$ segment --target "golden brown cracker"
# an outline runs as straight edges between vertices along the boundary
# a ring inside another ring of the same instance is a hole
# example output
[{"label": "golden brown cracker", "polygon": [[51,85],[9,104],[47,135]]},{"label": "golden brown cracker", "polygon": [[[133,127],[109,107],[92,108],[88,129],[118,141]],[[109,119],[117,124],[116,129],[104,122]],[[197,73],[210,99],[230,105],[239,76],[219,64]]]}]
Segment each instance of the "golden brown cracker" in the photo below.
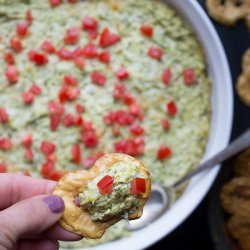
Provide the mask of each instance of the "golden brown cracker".
[{"label": "golden brown cracker", "polygon": [[246,150],[235,159],[233,166],[235,175],[238,177],[242,176],[249,177],[250,177],[250,148]]}]

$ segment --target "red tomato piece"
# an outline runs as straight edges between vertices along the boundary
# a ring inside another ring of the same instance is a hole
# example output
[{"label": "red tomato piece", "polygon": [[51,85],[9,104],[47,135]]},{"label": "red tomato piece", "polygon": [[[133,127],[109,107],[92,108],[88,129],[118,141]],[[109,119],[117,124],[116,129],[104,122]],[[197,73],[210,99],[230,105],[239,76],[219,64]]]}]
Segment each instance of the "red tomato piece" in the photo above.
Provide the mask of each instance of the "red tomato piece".
[{"label": "red tomato piece", "polygon": [[146,180],[143,178],[139,178],[138,177],[134,178],[131,182],[131,194],[137,195],[138,194],[142,194],[146,192]]},{"label": "red tomato piece", "polygon": [[64,174],[62,171],[58,170],[56,170],[52,171],[49,175],[49,179],[56,181],[59,181],[60,179]]},{"label": "red tomato piece", "polygon": [[91,156],[86,157],[83,161],[83,166],[85,169],[89,169],[89,168],[93,167],[93,166],[98,159],[105,154],[101,153],[99,153],[99,154]]},{"label": "red tomato piece", "polygon": [[196,83],[196,77],[195,73],[193,69],[188,68],[188,69],[183,70],[183,74],[184,82],[187,86],[192,85]]},{"label": "red tomato piece", "polygon": [[22,21],[18,23],[16,27],[16,32],[18,36],[23,38],[24,37],[28,34],[29,23],[26,21]]},{"label": "red tomato piece", "polygon": [[77,98],[80,94],[81,91],[80,88],[76,87],[74,88],[69,90],[68,95],[68,100],[71,101],[77,99]]},{"label": "red tomato piece", "polygon": [[171,69],[169,67],[168,69],[164,69],[162,75],[162,81],[165,85],[169,85],[171,81],[172,75]]},{"label": "red tomato piece", "polygon": [[49,2],[51,6],[51,7],[55,7],[59,6],[62,2],[61,0],[49,0]]},{"label": "red tomato piece", "polygon": [[45,54],[41,53],[31,50],[28,55],[29,59],[37,65],[39,66],[44,65],[48,63],[48,58]]},{"label": "red tomato piece", "polygon": [[25,152],[25,157],[28,162],[32,161],[34,157],[33,151],[30,149],[26,149]]},{"label": "red tomato piece", "polygon": [[81,149],[80,145],[76,144],[77,145],[73,145],[71,149],[71,153],[72,159],[76,164],[81,164]]},{"label": "red tomato piece", "polygon": [[106,28],[102,31],[100,39],[99,44],[101,47],[106,47],[111,46],[117,43],[121,40],[121,36],[117,35],[119,34],[113,33],[107,28]]},{"label": "red tomato piece", "polygon": [[82,141],[84,145],[88,148],[92,148],[97,146],[98,142],[98,137],[95,131],[94,130],[90,130],[88,131],[84,131],[82,137]]},{"label": "red tomato piece", "polygon": [[163,55],[163,50],[159,48],[152,47],[150,48],[149,49],[147,53],[148,56],[156,60],[161,60]]},{"label": "red tomato piece", "polygon": [[108,64],[110,63],[111,59],[111,54],[108,52],[104,52],[100,53],[98,58],[100,62],[102,62]]},{"label": "red tomato piece", "polygon": [[26,21],[27,21],[29,25],[31,25],[33,21],[33,18],[31,10],[27,10],[25,15]]},{"label": "red tomato piece", "polygon": [[168,102],[166,106],[168,114],[168,115],[172,117],[175,116],[178,111],[175,101],[171,101],[169,102]]},{"label": "red tomato piece", "polygon": [[71,28],[67,30],[67,33],[65,37],[64,38],[64,42],[67,44],[73,44],[77,43],[79,39],[80,31],[78,28]]},{"label": "red tomato piece", "polygon": [[164,160],[168,158],[172,155],[172,151],[169,147],[165,145],[161,145],[158,150],[157,152],[157,156],[159,160]]},{"label": "red tomato piece", "polygon": [[114,178],[111,176],[107,175],[103,177],[97,184],[99,191],[102,195],[111,194],[113,192],[113,188]]},{"label": "red tomato piece", "polygon": [[0,138],[0,150],[8,151],[9,150],[12,148],[12,143],[10,139],[8,138]]},{"label": "red tomato piece", "polygon": [[85,64],[84,59],[80,57],[76,57],[74,60],[75,65],[81,70],[83,70],[85,66]]},{"label": "red tomato piece", "polygon": [[10,40],[10,47],[17,53],[21,52],[23,50],[23,46],[21,41],[17,38],[16,37],[12,37]]},{"label": "red tomato piece", "polygon": [[170,124],[169,120],[165,119],[162,119],[161,123],[163,128],[166,130],[169,130],[170,128]]},{"label": "red tomato piece", "polygon": [[88,30],[87,32],[90,39],[96,39],[98,36],[98,31],[96,30]]},{"label": "red tomato piece", "polygon": [[135,102],[136,103],[134,103],[129,106],[129,110],[130,114],[134,115],[135,116],[140,116],[141,114],[141,110],[139,104]]},{"label": "red tomato piece", "polygon": [[73,86],[73,87],[78,86],[78,81],[74,76],[70,75],[65,75],[63,81],[66,85]]},{"label": "red tomato piece", "polygon": [[119,125],[124,126],[133,124],[135,120],[135,117],[128,112],[123,110],[117,110],[116,113],[116,121]]},{"label": "red tomato piece", "polygon": [[106,125],[110,125],[116,121],[116,112],[114,111],[110,111],[108,114],[103,117],[103,119]]},{"label": "red tomato piece", "polygon": [[138,124],[135,124],[135,123],[131,125],[130,128],[130,132],[135,135],[138,136],[142,135],[144,132],[144,128]]},{"label": "red tomato piece", "polygon": [[29,91],[25,92],[22,92],[21,94],[24,104],[28,105],[32,103],[33,103],[34,99],[34,94]]},{"label": "red tomato piece", "polygon": [[82,25],[83,30],[96,30],[98,27],[98,21],[95,19],[91,17],[87,17],[87,16],[83,18]]},{"label": "red tomato piece", "polygon": [[60,103],[64,103],[69,100],[69,95],[71,90],[70,87],[69,87],[65,85],[64,86],[63,85],[59,91],[59,95],[58,95]]},{"label": "red tomato piece", "polygon": [[84,122],[83,118],[79,115],[78,114],[74,116],[74,122],[76,126],[81,126]]},{"label": "red tomato piece", "polygon": [[6,173],[7,171],[7,164],[3,163],[0,162],[0,173]]},{"label": "red tomato piece", "polygon": [[15,59],[12,53],[8,52],[7,51],[4,55],[4,59],[7,64],[15,64]]},{"label": "red tomato piece", "polygon": [[95,58],[98,56],[98,53],[96,45],[91,42],[89,43],[83,48],[82,52],[85,57],[90,59]]},{"label": "red tomato piece", "polygon": [[55,114],[50,114],[50,127],[51,131],[56,131],[59,125],[60,125],[61,119],[61,115]]},{"label": "red tomato piece", "polygon": [[115,84],[113,93],[113,97],[116,99],[118,99],[122,100],[126,92],[126,88],[125,84],[121,83],[116,83],[118,84]]},{"label": "red tomato piece", "polygon": [[125,67],[122,67],[115,72],[116,77],[120,80],[124,80],[128,78],[129,77],[129,73],[127,71]]},{"label": "red tomato piece", "polygon": [[28,149],[32,147],[33,141],[32,135],[28,134],[29,135],[25,135],[22,139],[22,145],[26,148]]},{"label": "red tomato piece", "polygon": [[80,114],[84,112],[85,111],[85,107],[81,104],[80,103],[76,103],[75,106],[75,108],[76,112]]},{"label": "red tomato piece", "polygon": [[60,59],[65,60],[70,60],[74,59],[75,56],[74,53],[66,49],[62,48],[57,52],[57,53],[60,58]]},{"label": "red tomato piece", "polygon": [[6,77],[9,83],[12,84],[16,83],[18,81],[19,73],[16,66],[12,65],[7,65],[7,68],[5,72]]},{"label": "red tomato piece", "polygon": [[51,54],[55,53],[56,51],[56,50],[53,44],[50,42],[46,40],[46,41],[43,42],[41,46],[41,49],[45,52]]},{"label": "red tomato piece", "polygon": [[144,36],[151,37],[153,36],[154,30],[152,26],[151,25],[143,24],[142,26],[141,24],[140,31]]},{"label": "red tomato piece", "polygon": [[67,127],[74,126],[75,124],[75,119],[74,115],[70,114],[66,114],[63,118],[63,125]]},{"label": "red tomato piece", "polygon": [[0,123],[7,123],[9,121],[9,117],[7,113],[5,108],[0,108]]},{"label": "red tomato piece", "polygon": [[53,161],[49,161],[45,163],[44,163],[41,168],[41,173],[43,177],[48,178],[49,178],[51,173],[54,171],[54,167],[55,163]]},{"label": "red tomato piece", "polygon": [[51,101],[49,104],[49,113],[51,114],[55,114],[62,115],[64,112],[64,106],[59,103],[55,102],[56,101]]},{"label": "red tomato piece", "polygon": [[105,85],[106,81],[107,80],[105,75],[97,71],[95,71],[91,73],[91,78],[92,82],[100,86],[101,86]]},{"label": "red tomato piece", "polygon": [[30,88],[29,91],[30,92],[35,95],[38,96],[42,93],[42,90],[37,84],[33,83]]},{"label": "red tomato piece", "polygon": [[47,141],[42,141],[40,149],[42,153],[44,153],[46,155],[50,155],[54,153],[56,149],[56,145],[54,143]]},{"label": "red tomato piece", "polygon": [[134,97],[130,94],[128,93],[126,93],[124,94],[122,99],[123,99],[124,104],[129,105],[131,105],[135,103],[136,101],[135,97]]}]

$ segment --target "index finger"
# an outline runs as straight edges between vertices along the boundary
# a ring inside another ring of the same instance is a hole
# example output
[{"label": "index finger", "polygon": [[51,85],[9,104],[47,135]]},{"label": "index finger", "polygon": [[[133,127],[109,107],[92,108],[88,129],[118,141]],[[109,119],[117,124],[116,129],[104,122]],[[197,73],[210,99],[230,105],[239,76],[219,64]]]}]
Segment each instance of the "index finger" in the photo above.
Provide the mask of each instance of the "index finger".
[{"label": "index finger", "polygon": [[22,200],[35,196],[45,194],[51,194],[54,189],[56,185],[55,181],[46,180],[15,174],[7,173],[3,173],[5,174],[0,174],[0,210],[2,210]]}]

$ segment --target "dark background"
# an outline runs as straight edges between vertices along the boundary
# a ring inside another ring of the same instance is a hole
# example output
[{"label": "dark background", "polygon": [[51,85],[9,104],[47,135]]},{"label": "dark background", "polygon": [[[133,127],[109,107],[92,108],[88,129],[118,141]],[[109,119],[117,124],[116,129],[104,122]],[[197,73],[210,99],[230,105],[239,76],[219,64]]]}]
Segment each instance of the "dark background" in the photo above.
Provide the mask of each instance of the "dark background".
[{"label": "dark background", "polygon": [[[211,196],[216,195],[214,192],[210,191],[203,201],[188,219],[171,234],[153,246],[148,249],[153,250],[157,249],[178,250],[211,250],[215,249],[210,235],[208,219],[209,214],[214,213],[209,210],[211,200]],[[229,28],[213,22],[216,29],[222,41],[227,55],[230,66],[232,76],[233,84],[235,87],[236,80],[241,71],[241,57],[249,46],[249,34],[247,29],[243,22],[238,23],[235,27]],[[231,139],[233,139],[239,135],[250,126],[250,108],[248,108],[241,102],[236,93],[234,87],[234,117],[232,134]],[[198,0],[205,10],[205,0]],[[230,250],[228,249],[220,249],[223,250]]]}]

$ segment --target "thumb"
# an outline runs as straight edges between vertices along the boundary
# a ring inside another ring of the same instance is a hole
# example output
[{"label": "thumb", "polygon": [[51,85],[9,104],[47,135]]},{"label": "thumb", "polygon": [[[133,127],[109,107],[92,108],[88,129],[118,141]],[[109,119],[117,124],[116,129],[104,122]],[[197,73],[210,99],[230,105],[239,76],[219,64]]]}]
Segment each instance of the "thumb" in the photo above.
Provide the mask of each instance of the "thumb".
[{"label": "thumb", "polygon": [[59,197],[54,195],[48,196],[40,195],[27,199],[15,204],[8,208],[0,212],[0,246],[4,246],[8,249],[11,249],[16,242],[22,235],[30,233],[35,234],[40,233],[49,228],[57,222],[60,218],[64,209],[64,204],[63,200]]}]

